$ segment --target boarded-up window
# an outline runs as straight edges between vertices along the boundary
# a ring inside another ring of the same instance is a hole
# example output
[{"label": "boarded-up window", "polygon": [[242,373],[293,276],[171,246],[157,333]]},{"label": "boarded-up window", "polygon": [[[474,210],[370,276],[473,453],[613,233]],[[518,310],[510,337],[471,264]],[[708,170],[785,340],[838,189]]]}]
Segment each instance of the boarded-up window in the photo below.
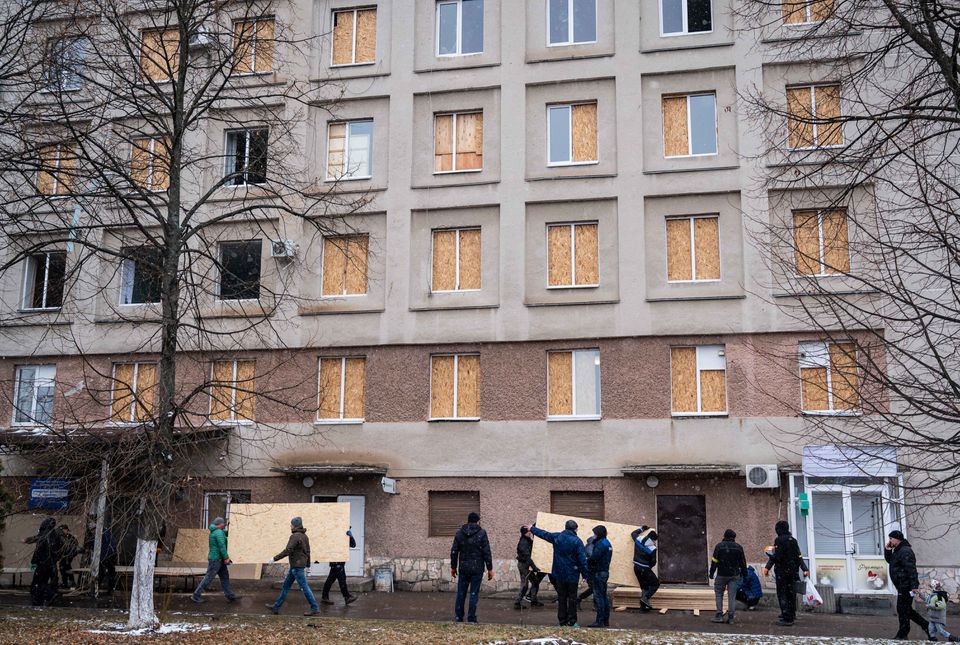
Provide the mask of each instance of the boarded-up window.
[{"label": "boarded-up window", "polygon": [[597,125],[597,102],[553,105],[548,106],[548,129],[549,165],[565,165],[598,162]]},{"label": "boarded-up window", "polygon": [[666,219],[667,241],[667,273],[669,281],[685,281],[720,280],[719,218],[715,215],[700,216],[672,218]]},{"label": "boarded-up window", "polygon": [[377,13],[375,8],[339,10],[333,12],[333,35],[332,58],[331,64],[335,66],[340,65],[367,64],[375,62],[376,52],[376,27]]},{"label": "boarded-up window", "polygon": [[367,293],[368,247],[368,235],[360,234],[324,238],[323,257],[322,296],[362,295]]},{"label": "boarded-up window", "polygon": [[601,413],[600,380],[600,353],[598,349],[548,352],[548,417],[599,417]]},{"label": "boarded-up window", "polygon": [[435,355],[431,357],[431,400],[430,417],[434,419],[465,418],[477,420],[480,416],[480,356],[476,354],[455,354],[453,355]]},{"label": "boarded-up window", "polygon": [[604,517],[604,491],[550,491],[550,512],[554,514],[569,517],[576,517],[593,519],[602,521]]},{"label": "boarded-up window", "polygon": [[140,188],[147,191],[166,191],[169,187],[169,145],[167,141],[151,137],[133,138],[131,157],[131,180]]},{"label": "boarded-up window", "polygon": [[847,412],[856,410],[860,403],[856,345],[852,342],[837,343],[814,342],[800,344],[799,349],[800,374],[801,380],[802,410],[806,412],[827,412],[836,411]]},{"label": "boarded-up window", "polygon": [[364,179],[372,176],[373,120],[358,120],[346,122],[330,123],[328,130],[327,181],[336,180]]},{"label": "boarded-up window", "polygon": [[671,372],[672,414],[677,415],[700,414],[722,414],[727,412],[727,401],[725,371],[725,348],[721,345],[710,345],[693,347],[671,347]]},{"label": "boarded-up window", "polygon": [[795,262],[798,275],[833,275],[847,273],[850,268],[846,211],[841,208],[831,210],[814,210],[794,211],[793,216]]},{"label": "boarded-up window", "polygon": [[143,77],[150,80],[159,82],[171,80],[178,73],[180,58],[180,33],[178,28],[168,28],[166,29],[150,29],[142,31],[140,58],[140,67]]},{"label": "boarded-up window", "polygon": [[599,278],[598,223],[594,222],[567,224],[551,224],[547,226],[548,287],[599,286]]},{"label": "boarded-up window", "polygon": [[717,139],[716,95],[711,93],[675,96],[663,96],[662,101],[664,157],[707,155],[714,155],[718,152]]},{"label": "boarded-up window", "polygon": [[75,182],[78,158],[76,148],[72,145],[60,143],[41,147],[39,151],[39,166],[36,183],[38,193],[44,195],[66,195],[71,193]]},{"label": "boarded-up window", "polygon": [[788,24],[797,24],[821,22],[833,17],[834,7],[834,0],[782,0],[783,21]]},{"label": "boarded-up window", "polygon": [[215,421],[250,421],[254,419],[255,407],[255,361],[251,360],[214,361],[211,368],[211,395],[210,418]]},{"label": "boarded-up window", "polygon": [[468,515],[472,512],[480,514],[480,495],[478,491],[428,491],[428,502],[429,526],[428,533],[429,537],[437,537],[454,536],[459,528],[466,523]]},{"label": "boarded-up window", "polygon": [[364,417],[365,359],[361,357],[320,358],[319,372],[318,421],[348,421],[355,422],[362,421]]},{"label": "boarded-up window", "polygon": [[471,112],[467,113],[435,114],[435,160],[434,173],[483,170],[483,112]]},{"label": "boarded-up window", "polygon": [[788,87],[786,91],[788,118],[788,144],[790,148],[797,149],[817,147],[838,146],[843,144],[841,116],[840,88],[838,84]]},{"label": "boarded-up window", "polygon": [[157,363],[115,363],[113,367],[113,386],[111,410],[111,421],[122,423],[140,422],[145,421],[155,412],[155,401],[157,382]]},{"label": "boarded-up window", "polygon": [[275,18],[260,18],[255,20],[242,20],[234,22],[234,38],[233,42],[235,66],[234,71],[239,74],[246,74],[272,71],[274,62],[275,30]]},{"label": "boarded-up window", "polygon": [[481,232],[478,227],[468,229],[450,229],[433,231],[432,253],[432,275],[431,288],[433,292],[475,290],[481,289]]}]

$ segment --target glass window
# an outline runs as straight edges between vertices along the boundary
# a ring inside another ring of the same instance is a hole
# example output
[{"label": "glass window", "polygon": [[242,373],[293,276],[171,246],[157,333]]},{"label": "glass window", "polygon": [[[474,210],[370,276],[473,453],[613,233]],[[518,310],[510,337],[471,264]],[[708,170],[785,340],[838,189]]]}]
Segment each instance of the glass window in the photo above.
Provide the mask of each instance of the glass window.
[{"label": "glass window", "polygon": [[328,130],[328,151],[327,180],[365,179],[372,177],[372,148],[373,120],[368,120],[336,123],[330,123]]},{"label": "glass window", "polygon": [[88,44],[87,38],[77,37],[51,39],[48,44],[48,66],[46,75],[47,89],[51,91],[64,91],[79,90],[83,84],[82,74],[84,70],[84,62],[87,54]]},{"label": "glass window", "polygon": [[133,247],[122,250],[124,258],[121,263],[121,297],[120,304],[126,305],[133,304],[155,303],[160,302],[162,269],[160,249],[152,247]]},{"label": "glass window", "polygon": [[22,304],[22,309],[53,309],[61,307],[63,298],[65,278],[66,253],[61,251],[36,254],[29,256],[26,261],[24,281],[24,290]]},{"label": "glass window", "polygon": [[232,504],[249,504],[252,500],[252,496],[251,491],[245,490],[239,491],[215,492],[207,492],[204,496],[204,503],[203,524],[204,528],[208,528],[211,522],[218,517],[222,517],[228,522],[230,518],[230,512]]},{"label": "glass window", "polygon": [[262,240],[224,242],[220,244],[220,277],[219,296],[221,300],[254,300],[260,298],[261,256]]},{"label": "glass window", "polygon": [[548,352],[548,417],[599,417],[601,413],[600,382],[600,351],[595,349]]},{"label": "glass window", "polygon": [[56,368],[53,364],[42,366],[24,366],[17,368],[15,387],[15,405],[13,423],[18,424],[36,424],[49,425],[52,421],[54,386]]},{"label": "glass window", "polygon": [[549,163],[560,163],[569,162],[571,157],[571,129],[570,106],[551,106],[549,110]]},{"label": "glass window", "polygon": [[483,0],[449,0],[443,2],[439,2],[437,6],[437,55],[442,56],[450,56],[483,53]]},{"label": "glass window", "polygon": [[226,154],[225,184],[236,186],[251,184],[261,184],[266,182],[268,128],[256,128],[253,129],[227,131]]},{"label": "glass window", "polygon": [[691,139],[691,154],[695,155],[702,154],[717,154],[716,98],[714,94],[690,95],[689,100]]},{"label": "glass window", "polygon": [[596,0],[548,0],[548,41],[550,45],[563,45],[596,42]]},{"label": "glass window", "polygon": [[666,35],[679,35],[712,31],[712,17],[711,0],[661,0],[661,34]]}]

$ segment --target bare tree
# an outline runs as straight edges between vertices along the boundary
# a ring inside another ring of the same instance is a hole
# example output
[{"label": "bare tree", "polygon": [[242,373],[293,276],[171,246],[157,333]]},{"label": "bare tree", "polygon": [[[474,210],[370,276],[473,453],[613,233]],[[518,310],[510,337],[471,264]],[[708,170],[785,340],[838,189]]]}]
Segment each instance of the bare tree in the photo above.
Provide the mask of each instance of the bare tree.
[{"label": "bare tree", "polygon": [[[316,409],[316,394],[304,396],[292,384],[277,385],[271,374],[296,356],[285,354],[284,333],[306,295],[298,287],[302,276],[295,261],[261,262],[261,239],[280,241],[283,256],[297,253],[283,241],[295,237],[305,245],[329,232],[350,229],[343,217],[366,204],[365,195],[342,196],[335,183],[324,183],[310,155],[311,119],[334,106],[340,89],[331,83],[307,81],[300,67],[316,48],[315,37],[296,26],[308,22],[293,3],[252,0],[150,0],[128,4],[111,0],[78,0],[68,3],[26,3],[43,7],[12,16],[21,37],[5,73],[16,82],[3,99],[0,174],[0,217],[7,247],[0,264],[10,306],[0,323],[9,340],[34,343],[36,353],[74,357],[69,376],[58,373],[47,394],[36,396],[39,374],[30,375],[34,399],[10,401],[17,412],[36,422],[38,429],[8,438],[6,447],[56,472],[69,473],[91,500],[102,500],[107,472],[111,494],[135,500],[128,512],[138,531],[129,620],[130,627],[154,626],[153,580],[157,541],[186,480],[204,467],[201,447],[252,415],[253,400],[304,412]],[[114,361],[98,352],[107,336],[138,362]],[[247,363],[254,347],[273,350],[258,356],[255,375]],[[47,330],[40,337],[24,333],[24,324]],[[261,439],[272,429],[259,423],[254,434]],[[49,400],[57,400],[57,415],[49,416]]]},{"label": "bare tree", "polygon": [[[741,96],[749,114],[768,133],[756,162],[764,171],[758,188],[768,201],[768,210],[753,215],[760,233],[754,241],[768,253],[776,305],[795,319],[801,329],[814,329],[840,349],[827,361],[832,383],[811,381],[824,371],[801,379],[805,398],[817,401],[812,409],[839,414],[809,417],[823,439],[844,446],[895,446],[898,464],[909,470],[908,490],[926,494],[924,504],[953,509],[960,492],[960,273],[960,155],[960,4],[933,0],[746,0],[737,7],[742,27],[756,34],[766,59],[763,84]],[[792,363],[791,375],[804,375]]]}]

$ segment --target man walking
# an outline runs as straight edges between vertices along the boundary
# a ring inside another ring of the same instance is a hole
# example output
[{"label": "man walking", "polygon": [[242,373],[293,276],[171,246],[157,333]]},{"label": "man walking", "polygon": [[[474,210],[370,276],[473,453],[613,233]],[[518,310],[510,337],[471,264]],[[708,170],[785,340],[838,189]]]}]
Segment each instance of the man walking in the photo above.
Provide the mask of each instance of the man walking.
[{"label": "man walking", "polygon": [[487,533],[479,526],[480,516],[475,512],[468,513],[467,522],[456,532],[451,549],[451,577],[458,580],[455,604],[455,621],[462,624],[464,618],[464,605],[469,591],[469,604],[466,618],[468,623],[477,623],[476,611],[483,574],[484,566],[487,571],[488,581],[493,579],[492,555]]},{"label": "man walking", "polygon": [[[322,589],[321,599],[321,603],[327,605],[335,604],[329,598],[329,594],[334,582],[338,582],[340,591],[346,606],[356,600],[356,596],[350,593],[347,584],[345,569],[345,562],[331,562],[329,565],[329,572]],[[356,542],[353,536],[352,528],[345,533],[349,538],[349,548],[356,548]]]},{"label": "man walking", "polygon": [[774,568],[777,597],[781,611],[780,617],[777,624],[781,626],[793,626],[796,615],[796,602],[797,592],[794,584],[800,579],[797,571],[802,571],[804,577],[809,577],[809,569],[803,560],[799,545],[790,533],[788,521],[780,520],[775,525],[776,538],[772,550],[768,555],[769,560],[764,570],[764,575],[768,577],[770,569]]},{"label": "man walking", "polygon": [[657,563],[657,554],[658,536],[657,532],[644,525],[632,532],[631,536],[634,541],[634,572],[642,592],[639,601],[641,611],[649,611],[653,608],[649,603],[661,584],[653,569]]},{"label": "man walking", "polygon": [[23,540],[24,543],[36,545],[31,559],[31,568],[33,575],[30,587],[31,598],[33,606],[45,606],[51,604],[58,593],[57,563],[61,547],[60,536],[56,529],[56,519],[48,517],[41,522],[37,534]]},{"label": "man walking", "polygon": [[[709,577],[715,579],[716,613],[711,622],[733,624],[736,604],[736,592],[741,582],[746,583],[747,567],[744,551],[740,545],[736,543],[736,533],[731,529],[726,529],[722,541],[716,545],[712,556]],[[723,605],[724,589],[727,593],[727,608],[726,622],[724,618]]]},{"label": "man walking", "polygon": [[73,565],[73,561],[80,549],[78,540],[70,531],[66,524],[61,524],[58,529],[60,535],[61,547],[58,564],[60,573],[60,584],[65,588],[75,588],[75,583],[74,577],[71,571]]},{"label": "man walking", "polygon": [[593,624],[587,626],[593,628],[609,627],[610,604],[607,592],[610,564],[612,557],[612,546],[607,537],[607,531],[604,525],[598,525],[593,528],[594,540],[592,544],[593,548],[588,558],[588,565],[592,579],[592,586],[594,602],[596,610],[596,618]]},{"label": "man walking", "polygon": [[305,570],[310,564],[310,544],[301,518],[298,516],[291,519],[291,534],[285,549],[272,558],[275,562],[287,557],[289,561],[289,570],[283,582],[280,594],[274,603],[265,605],[274,614],[278,614],[295,580],[303,593],[309,605],[310,609],[303,614],[307,616],[313,616],[319,613],[318,603],[307,582]]},{"label": "man walking", "polygon": [[539,587],[546,574],[540,571],[532,559],[533,536],[528,527],[522,526],[520,530],[520,538],[517,545],[517,562],[521,580],[521,587],[513,608],[518,610],[522,608],[522,602],[527,601],[533,606],[544,606],[538,599]]},{"label": "man walking", "polygon": [[203,592],[212,581],[214,577],[219,577],[222,589],[227,601],[231,603],[239,598],[231,590],[228,567],[232,563],[227,551],[227,535],[225,529],[225,520],[221,517],[217,517],[209,527],[210,533],[208,540],[209,547],[208,552],[208,567],[205,575],[193,593],[191,599],[198,604],[206,601],[201,597]]},{"label": "man walking", "polygon": [[577,627],[577,593],[580,575],[586,577],[588,573],[584,544],[577,535],[578,524],[573,520],[566,520],[564,532],[551,533],[532,525],[530,529],[534,535],[553,544],[553,554],[552,571],[558,596],[558,621],[560,626],[570,626]]},{"label": "man walking", "polygon": [[889,539],[884,551],[885,560],[889,563],[889,575],[897,591],[897,611],[899,623],[899,628],[894,639],[899,640],[907,640],[910,629],[910,621],[916,622],[927,634],[928,628],[928,621],[921,616],[913,607],[914,601],[919,592],[919,582],[915,555],[910,544],[900,530],[893,530],[888,535]]}]

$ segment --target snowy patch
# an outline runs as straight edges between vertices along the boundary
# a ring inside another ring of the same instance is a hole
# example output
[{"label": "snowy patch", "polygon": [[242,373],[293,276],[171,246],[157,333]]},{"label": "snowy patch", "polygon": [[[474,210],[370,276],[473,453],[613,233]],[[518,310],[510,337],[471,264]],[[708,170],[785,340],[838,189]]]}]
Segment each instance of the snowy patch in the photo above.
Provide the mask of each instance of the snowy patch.
[{"label": "snowy patch", "polygon": [[[514,641],[515,645],[586,645],[577,641],[553,636],[549,636],[539,638]],[[505,645],[506,641],[495,641],[497,642],[490,643],[487,645]]]},{"label": "snowy patch", "polygon": [[116,623],[101,624],[101,626],[107,629],[87,630],[90,634],[109,634],[121,636],[138,636],[201,632],[213,630],[211,626],[206,624],[186,623],[168,623],[160,625],[157,629],[148,628],[144,628],[132,630],[127,630],[125,625]]}]

